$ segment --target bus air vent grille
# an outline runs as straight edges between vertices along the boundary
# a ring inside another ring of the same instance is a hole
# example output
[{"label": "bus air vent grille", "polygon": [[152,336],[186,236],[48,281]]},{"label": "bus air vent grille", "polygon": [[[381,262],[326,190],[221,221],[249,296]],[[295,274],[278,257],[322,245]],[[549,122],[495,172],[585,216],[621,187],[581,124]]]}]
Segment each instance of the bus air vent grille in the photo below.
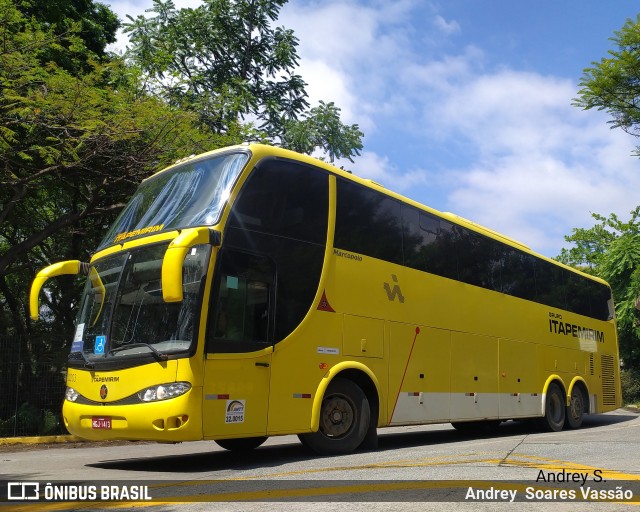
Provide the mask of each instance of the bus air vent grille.
[{"label": "bus air vent grille", "polygon": [[589,356],[589,372],[591,376],[594,376],[595,373],[594,368],[594,354],[592,351]]},{"label": "bus air vent grille", "polygon": [[601,357],[602,381],[603,399],[603,405],[615,406],[617,402],[616,397],[615,372],[614,361],[614,356],[602,354]]}]

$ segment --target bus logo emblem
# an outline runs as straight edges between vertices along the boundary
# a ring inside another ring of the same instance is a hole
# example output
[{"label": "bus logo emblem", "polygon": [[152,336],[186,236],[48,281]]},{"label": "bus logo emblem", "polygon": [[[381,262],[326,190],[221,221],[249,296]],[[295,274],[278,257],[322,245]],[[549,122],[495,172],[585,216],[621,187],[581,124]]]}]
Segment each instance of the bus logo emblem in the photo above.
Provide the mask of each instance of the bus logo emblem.
[{"label": "bus logo emblem", "polygon": [[399,286],[397,276],[395,275],[391,275],[394,285],[391,289],[391,284],[386,282],[384,284],[384,288],[387,294],[389,301],[395,301],[397,296],[400,302],[400,303],[404,303],[404,297]]},{"label": "bus logo emblem", "polygon": [[100,389],[100,395],[101,399],[105,400],[108,394],[108,390],[107,386],[103,384]]}]

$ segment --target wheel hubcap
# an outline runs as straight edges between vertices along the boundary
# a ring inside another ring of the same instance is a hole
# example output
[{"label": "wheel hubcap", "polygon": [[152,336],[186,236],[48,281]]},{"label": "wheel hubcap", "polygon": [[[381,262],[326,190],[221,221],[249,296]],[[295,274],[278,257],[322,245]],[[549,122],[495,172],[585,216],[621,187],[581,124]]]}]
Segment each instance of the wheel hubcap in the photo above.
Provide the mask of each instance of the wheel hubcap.
[{"label": "wheel hubcap", "polygon": [[354,422],[354,405],[344,397],[337,396],[333,396],[324,401],[323,408],[323,413],[321,419],[321,430],[326,436],[334,438],[346,435],[350,430]]},{"label": "wheel hubcap", "polygon": [[583,411],[583,401],[581,395],[572,395],[571,399],[570,408],[570,414],[574,420],[579,420],[582,415]]}]

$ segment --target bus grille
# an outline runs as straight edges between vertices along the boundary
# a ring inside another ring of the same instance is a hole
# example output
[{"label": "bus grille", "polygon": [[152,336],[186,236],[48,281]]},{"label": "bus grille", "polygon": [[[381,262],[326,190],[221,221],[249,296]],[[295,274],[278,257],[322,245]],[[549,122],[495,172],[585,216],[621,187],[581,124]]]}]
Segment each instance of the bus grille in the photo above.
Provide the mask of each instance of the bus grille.
[{"label": "bus grille", "polygon": [[589,356],[589,372],[591,376],[594,376],[595,372],[594,371],[594,355],[592,351]]},{"label": "bus grille", "polygon": [[603,405],[614,406],[617,404],[616,394],[614,357],[610,355],[606,355],[602,354],[601,357],[602,381],[603,401]]}]

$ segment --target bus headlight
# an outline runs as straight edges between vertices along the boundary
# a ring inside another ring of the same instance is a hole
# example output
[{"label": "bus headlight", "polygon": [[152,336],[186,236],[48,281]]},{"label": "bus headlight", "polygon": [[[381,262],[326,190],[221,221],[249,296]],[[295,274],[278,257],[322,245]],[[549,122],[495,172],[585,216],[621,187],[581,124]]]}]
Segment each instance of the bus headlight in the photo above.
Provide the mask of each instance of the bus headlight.
[{"label": "bus headlight", "polygon": [[192,386],[187,382],[177,382],[175,383],[169,383],[150,387],[139,392],[138,395],[139,399],[144,402],[152,402],[170,399],[185,394]]},{"label": "bus headlight", "polygon": [[70,402],[74,402],[78,399],[79,395],[79,393],[74,389],[70,387],[67,387],[65,393],[65,399]]}]

